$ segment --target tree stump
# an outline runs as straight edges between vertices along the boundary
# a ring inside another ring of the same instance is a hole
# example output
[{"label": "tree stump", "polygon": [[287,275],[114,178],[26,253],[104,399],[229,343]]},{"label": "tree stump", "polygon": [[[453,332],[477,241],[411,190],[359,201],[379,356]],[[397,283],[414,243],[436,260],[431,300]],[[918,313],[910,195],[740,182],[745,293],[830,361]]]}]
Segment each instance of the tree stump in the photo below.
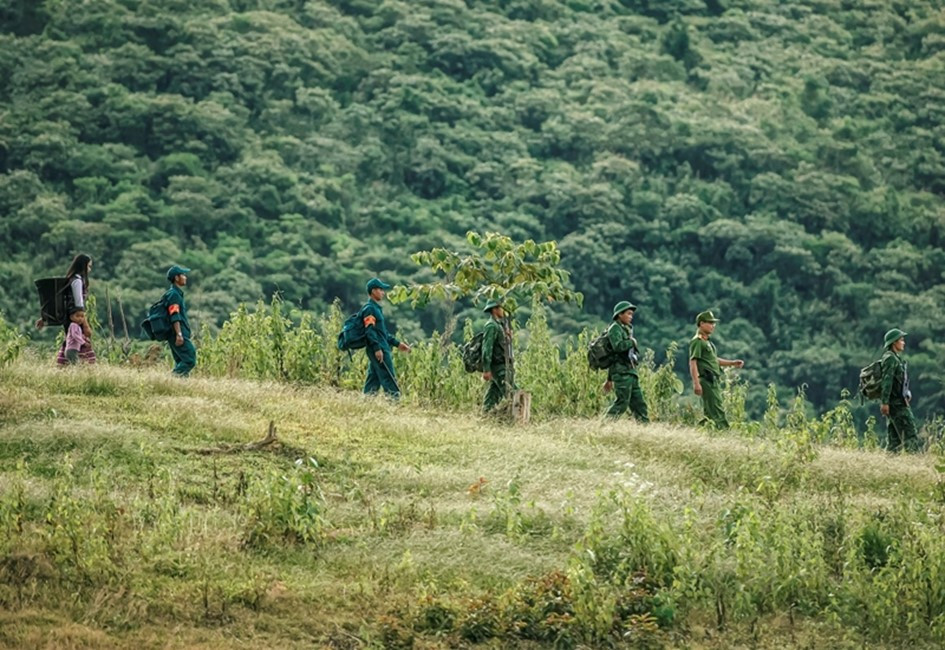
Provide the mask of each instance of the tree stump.
[{"label": "tree stump", "polygon": [[526,424],[530,421],[531,394],[529,392],[522,390],[514,390],[511,396],[511,414],[513,423]]}]

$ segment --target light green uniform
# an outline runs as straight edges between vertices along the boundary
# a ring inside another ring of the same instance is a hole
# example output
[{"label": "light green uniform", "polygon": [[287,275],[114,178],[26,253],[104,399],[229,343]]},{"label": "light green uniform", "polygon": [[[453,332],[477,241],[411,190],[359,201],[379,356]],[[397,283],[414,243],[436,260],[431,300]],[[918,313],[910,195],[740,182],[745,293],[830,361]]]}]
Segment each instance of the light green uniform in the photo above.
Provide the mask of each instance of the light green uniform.
[{"label": "light green uniform", "polygon": [[696,361],[702,392],[702,399],[704,414],[703,422],[710,421],[719,429],[728,429],[729,425],[724,412],[721,388],[721,370],[715,346],[708,338],[697,333],[690,341],[689,352],[689,359]]}]

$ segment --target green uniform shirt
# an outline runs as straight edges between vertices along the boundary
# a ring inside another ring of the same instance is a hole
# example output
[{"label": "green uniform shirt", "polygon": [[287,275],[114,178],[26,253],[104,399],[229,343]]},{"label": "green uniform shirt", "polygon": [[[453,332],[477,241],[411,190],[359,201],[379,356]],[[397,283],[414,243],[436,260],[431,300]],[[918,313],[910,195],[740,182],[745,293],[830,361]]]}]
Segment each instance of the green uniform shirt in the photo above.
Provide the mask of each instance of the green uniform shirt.
[{"label": "green uniform shirt", "polygon": [[899,355],[891,350],[887,350],[882,357],[882,378],[880,399],[882,404],[888,404],[892,402],[904,402],[907,396],[908,386],[906,364]]},{"label": "green uniform shirt", "polygon": [[511,361],[511,331],[494,318],[490,318],[485,325],[482,346],[482,364],[484,371],[492,371],[496,369],[505,367],[507,359]]},{"label": "green uniform shirt", "polygon": [[[187,309],[183,291],[178,285],[172,285],[165,295],[165,302],[167,305],[168,313],[171,323],[180,322],[181,333],[184,338],[190,338],[191,332],[187,315]],[[170,335],[172,339],[175,335],[172,328]]]},{"label": "green uniform shirt", "polygon": [[627,325],[614,321],[608,328],[608,337],[612,347],[616,356],[616,360],[607,373],[609,378],[616,374],[638,374],[634,364],[631,361],[629,356],[632,351],[636,352],[637,346],[636,341],[633,337],[633,330],[632,325]]},{"label": "green uniform shirt", "polygon": [[389,351],[394,347],[399,346],[400,341],[390,334],[387,328],[386,323],[381,306],[373,300],[369,300],[361,310],[361,315],[365,330],[369,351],[374,352],[379,349]]},{"label": "green uniform shirt", "polygon": [[721,368],[719,363],[715,346],[709,339],[703,339],[698,333],[690,340],[689,351],[689,360],[696,360],[698,372],[700,379],[710,375],[713,379],[721,377]]}]

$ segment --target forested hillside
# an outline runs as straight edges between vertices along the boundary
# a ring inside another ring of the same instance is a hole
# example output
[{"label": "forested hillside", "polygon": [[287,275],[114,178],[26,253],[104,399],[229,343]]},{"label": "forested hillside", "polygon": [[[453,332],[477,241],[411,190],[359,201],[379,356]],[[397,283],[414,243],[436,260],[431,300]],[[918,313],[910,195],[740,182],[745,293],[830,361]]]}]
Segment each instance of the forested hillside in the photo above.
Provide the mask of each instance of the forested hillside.
[{"label": "forested hillside", "polygon": [[[635,322],[641,343],[657,350],[691,335],[693,314],[710,307],[723,318],[718,337],[723,355],[745,357],[754,386],[808,384],[807,396],[818,406],[832,403],[878,351],[885,329],[905,328],[919,414],[945,410],[945,250],[945,18],[942,0],[496,0],[44,0],[0,0],[0,310],[25,327],[36,315],[33,278],[62,273],[74,251],[94,256],[93,292],[106,286],[135,314],[152,301],[172,260],[194,267],[191,296],[195,315],[204,324],[219,324],[236,303],[279,293],[303,309],[321,311],[336,295],[353,307],[370,273],[404,284],[422,274],[408,254],[437,245],[461,246],[466,229],[496,230],[517,239],[557,240],[576,289],[585,293],[584,313],[561,308],[551,323],[562,334],[606,317],[613,303],[626,297],[641,305]],[[418,315],[397,307],[396,324],[413,335],[441,326],[434,311]]]}]

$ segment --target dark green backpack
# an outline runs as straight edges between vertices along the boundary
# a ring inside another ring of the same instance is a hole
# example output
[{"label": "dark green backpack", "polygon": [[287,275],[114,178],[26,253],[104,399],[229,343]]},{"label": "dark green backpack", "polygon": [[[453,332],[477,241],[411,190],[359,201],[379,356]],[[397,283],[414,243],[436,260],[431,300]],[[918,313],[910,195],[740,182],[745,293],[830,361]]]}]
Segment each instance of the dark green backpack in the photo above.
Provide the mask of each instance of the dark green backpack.
[{"label": "dark green backpack", "polygon": [[338,335],[337,340],[337,350],[348,351],[365,348],[368,342],[365,328],[363,320],[363,315],[366,305],[357,312],[349,316],[345,321],[342,329]]},{"label": "dark green backpack", "polygon": [[610,368],[616,360],[616,355],[614,351],[607,330],[602,333],[593,339],[592,339],[588,347],[587,356],[587,361],[590,368],[596,370],[602,370]]},{"label": "dark green backpack", "polygon": [[169,292],[165,292],[161,299],[151,305],[148,311],[147,317],[141,324],[141,329],[150,340],[164,340],[168,338],[172,329],[172,325],[168,311],[168,296]]},{"label": "dark green backpack", "polygon": [[882,378],[883,380],[882,357],[860,370],[858,390],[859,394],[866,400],[873,400],[881,398]]},{"label": "dark green backpack", "polygon": [[462,344],[459,348],[466,372],[472,373],[484,371],[482,360],[482,348],[484,332],[480,331],[474,335],[472,339]]}]

